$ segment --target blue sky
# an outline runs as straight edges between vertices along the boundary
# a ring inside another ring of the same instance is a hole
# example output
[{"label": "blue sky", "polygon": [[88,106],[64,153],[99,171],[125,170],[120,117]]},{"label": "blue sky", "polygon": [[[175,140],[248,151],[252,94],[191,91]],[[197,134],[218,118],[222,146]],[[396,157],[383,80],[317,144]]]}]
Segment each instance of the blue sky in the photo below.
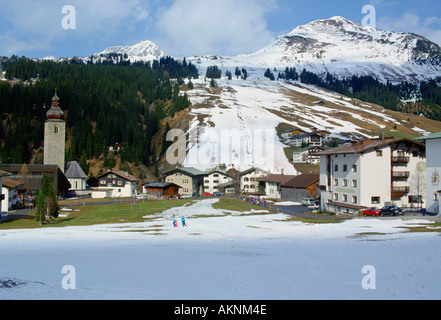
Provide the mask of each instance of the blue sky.
[{"label": "blue sky", "polygon": [[[0,0],[0,55],[10,56],[14,55],[41,58],[48,56],[62,57],[75,56],[89,56],[115,45],[132,45],[144,40],[150,40],[158,44],[165,53],[177,57],[210,54],[233,55],[254,52],[269,44],[275,37],[289,32],[299,25],[319,19],[340,15],[360,24],[366,15],[361,12],[365,5],[372,5],[376,11],[376,24],[379,29],[418,33],[441,45],[441,5],[438,0],[398,1],[390,0],[367,0],[361,1],[325,0],[43,0]],[[67,4],[76,10],[62,11]],[[66,29],[66,23],[71,27],[74,20],[75,29]]]}]

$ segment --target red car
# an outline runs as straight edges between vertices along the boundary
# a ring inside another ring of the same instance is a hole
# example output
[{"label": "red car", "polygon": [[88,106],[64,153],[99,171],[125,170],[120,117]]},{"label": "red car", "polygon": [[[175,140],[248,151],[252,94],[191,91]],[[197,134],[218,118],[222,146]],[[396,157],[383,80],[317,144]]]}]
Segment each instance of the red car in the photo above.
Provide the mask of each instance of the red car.
[{"label": "red car", "polygon": [[205,197],[209,197],[213,195],[212,194],[207,192],[203,193],[204,198]]},{"label": "red car", "polygon": [[381,211],[382,210],[376,207],[371,207],[366,209],[363,212],[363,216],[379,216]]}]

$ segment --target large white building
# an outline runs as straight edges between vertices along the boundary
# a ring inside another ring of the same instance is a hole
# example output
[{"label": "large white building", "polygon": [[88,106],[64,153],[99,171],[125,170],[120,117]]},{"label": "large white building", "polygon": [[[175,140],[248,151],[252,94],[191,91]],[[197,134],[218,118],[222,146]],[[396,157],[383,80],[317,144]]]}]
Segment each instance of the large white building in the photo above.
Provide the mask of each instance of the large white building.
[{"label": "large white building", "polygon": [[418,140],[425,140],[426,142],[427,164],[426,175],[426,205],[427,213],[432,214],[439,214],[441,205],[441,132],[417,139]]},{"label": "large white building", "polygon": [[233,178],[229,176],[225,172],[218,170],[210,170],[212,171],[207,171],[204,177],[204,192],[213,193],[217,192],[221,192],[221,187],[219,186],[231,184],[233,180]]},{"label": "large white building", "polygon": [[319,152],[320,158],[320,176],[321,204],[322,210],[338,213],[354,213],[366,207],[376,206],[380,207],[390,202],[402,207],[419,206],[425,199],[425,168],[426,162],[425,145],[420,143],[403,138],[384,138],[372,139],[352,142],[351,144]]}]

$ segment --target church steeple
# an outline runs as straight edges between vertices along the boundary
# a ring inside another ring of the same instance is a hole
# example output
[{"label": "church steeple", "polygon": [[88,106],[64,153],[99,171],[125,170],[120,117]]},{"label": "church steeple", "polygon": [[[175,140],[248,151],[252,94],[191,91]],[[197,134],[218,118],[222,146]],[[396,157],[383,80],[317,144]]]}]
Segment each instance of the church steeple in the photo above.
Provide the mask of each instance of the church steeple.
[{"label": "church steeple", "polygon": [[52,104],[50,109],[47,113],[47,119],[60,119],[60,120],[64,118],[64,113],[59,106],[59,98],[57,95],[57,90],[55,87],[55,94],[53,98],[52,99]]},{"label": "church steeple", "polygon": [[57,91],[55,88],[55,94],[52,100],[52,104],[50,109],[47,113],[47,121],[45,122],[44,143],[44,165],[58,165],[63,173],[65,170],[65,148],[66,126],[64,119],[64,113],[59,106],[60,99],[57,95]]}]

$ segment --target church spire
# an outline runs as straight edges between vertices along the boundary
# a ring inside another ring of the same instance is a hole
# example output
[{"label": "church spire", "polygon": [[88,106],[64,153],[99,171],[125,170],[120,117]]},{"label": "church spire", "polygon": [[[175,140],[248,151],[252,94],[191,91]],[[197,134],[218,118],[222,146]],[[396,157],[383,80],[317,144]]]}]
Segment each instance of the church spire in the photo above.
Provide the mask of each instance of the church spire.
[{"label": "church spire", "polygon": [[52,104],[50,109],[47,113],[47,119],[63,119],[64,115],[64,113],[59,106],[59,98],[57,95],[57,88],[55,88],[55,94],[53,98],[52,99]]}]

